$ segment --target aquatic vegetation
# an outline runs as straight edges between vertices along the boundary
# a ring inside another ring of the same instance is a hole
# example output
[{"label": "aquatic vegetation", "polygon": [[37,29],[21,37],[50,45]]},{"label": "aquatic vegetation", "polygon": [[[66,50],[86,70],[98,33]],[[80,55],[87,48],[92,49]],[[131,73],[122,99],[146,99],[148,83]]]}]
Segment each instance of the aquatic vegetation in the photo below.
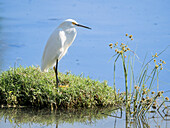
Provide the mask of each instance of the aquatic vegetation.
[{"label": "aquatic vegetation", "polygon": [[107,82],[100,83],[99,81],[91,80],[89,77],[85,78],[80,76],[76,76],[69,73],[64,74],[59,72],[59,77],[60,81],[64,87],[56,88],[55,76],[52,70],[46,73],[42,73],[39,68],[34,66],[25,68],[21,66],[17,68],[10,68],[9,70],[5,71],[0,74],[0,103],[1,107],[5,106],[10,107],[24,106],[43,107],[48,107],[52,109],[65,108],[69,109],[82,107],[86,108],[101,107],[113,106],[119,104],[119,98],[115,99],[115,93],[113,89],[107,85]]},{"label": "aquatic vegetation", "polygon": [[[157,59],[168,47],[158,54],[152,55],[152,57],[147,63],[143,62],[142,63],[140,71],[138,76],[137,78],[135,72],[134,67],[136,57],[138,60],[138,57],[134,51],[129,48],[128,43],[133,40],[133,36],[131,35],[126,34],[125,36],[129,38],[127,38],[127,43],[119,43],[117,41],[114,45],[110,42],[109,47],[114,50],[113,51],[114,54],[111,59],[115,56],[114,65],[114,81],[113,85],[116,92],[115,76],[116,72],[116,63],[120,58],[121,64],[122,62],[124,77],[125,93],[124,104],[126,107],[126,118],[129,123],[129,119],[134,118],[138,119],[140,118],[144,118],[145,114],[151,109],[156,109],[158,108],[157,101],[158,98],[163,96],[164,91],[159,91],[159,74],[162,69],[163,71],[163,65],[167,63],[164,60],[160,59],[159,63],[157,63]],[[157,92],[153,91],[151,93],[151,90],[156,87],[157,88]],[[148,65],[151,63],[153,62],[156,64],[153,66]],[[165,100],[170,100],[166,96]]]}]

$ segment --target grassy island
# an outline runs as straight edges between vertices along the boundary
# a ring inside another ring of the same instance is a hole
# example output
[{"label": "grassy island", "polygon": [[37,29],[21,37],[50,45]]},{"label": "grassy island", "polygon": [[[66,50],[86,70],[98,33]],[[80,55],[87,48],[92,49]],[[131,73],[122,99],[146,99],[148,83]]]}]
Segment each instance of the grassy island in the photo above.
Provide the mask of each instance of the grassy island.
[{"label": "grassy island", "polygon": [[57,88],[56,89],[55,75],[53,71],[45,72],[45,73],[40,71],[39,67],[33,67],[35,66],[23,68],[22,66],[17,68],[10,68],[9,70],[1,72],[0,77],[0,103],[1,107],[5,106],[10,107],[24,106],[39,107],[41,108],[48,107],[52,109],[63,108],[69,109],[82,107],[84,108],[103,107],[112,106],[120,104],[121,100],[119,100],[120,96],[110,87],[108,86],[106,80],[102,83],[98,81],[93,80],[89,78],[85,78],[80,76],[76,76],[69,73],[63,74],[64,73],[59,73],[60,84],[65,86]]}]

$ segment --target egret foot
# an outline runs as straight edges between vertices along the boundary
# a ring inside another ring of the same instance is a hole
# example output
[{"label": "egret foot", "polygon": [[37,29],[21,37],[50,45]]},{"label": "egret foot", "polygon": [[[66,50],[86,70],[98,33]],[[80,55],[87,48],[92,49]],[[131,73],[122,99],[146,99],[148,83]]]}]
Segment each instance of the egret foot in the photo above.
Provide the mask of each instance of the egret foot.
[{"label": "egret foot", "polygon": [[58,87],[64,88],[68,88],[70,86],[68,85],[59,85]]}]

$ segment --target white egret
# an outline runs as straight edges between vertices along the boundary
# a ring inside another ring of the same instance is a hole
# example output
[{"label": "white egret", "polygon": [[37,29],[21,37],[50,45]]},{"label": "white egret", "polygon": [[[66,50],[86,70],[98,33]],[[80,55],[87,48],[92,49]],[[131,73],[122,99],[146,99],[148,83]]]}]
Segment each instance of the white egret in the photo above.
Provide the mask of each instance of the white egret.
[{"label": "white egret", "polygon": [[57,69],[58,67],[58,63],[60,60],[66,53],[69,47],[70,47],[74,40],[76,36],[77,32],[75,28],[76,26],[81,27],[87,28],[88,29],[92,29],[83,25],[78,24],[75,20],[71,19],[67,19],[56,28],[49,38],[45,47],[41,62],[41,71],[46,72],[48,72],[48,69],[52,66],[55,72],[56,78],[56,83],[58,88],[59,81],[58,77],[58,73]]}]

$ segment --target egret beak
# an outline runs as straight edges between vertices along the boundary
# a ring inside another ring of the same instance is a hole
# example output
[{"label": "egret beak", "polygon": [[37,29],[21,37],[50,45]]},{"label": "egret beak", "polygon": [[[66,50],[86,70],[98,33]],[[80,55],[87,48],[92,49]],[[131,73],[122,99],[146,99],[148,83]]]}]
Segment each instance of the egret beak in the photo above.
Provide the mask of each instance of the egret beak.
[{"label": "egret beak", "polygon": [[89,29],[90,29],[92,28],[79,24],[74,24],[79,27],[83,27]]}]

